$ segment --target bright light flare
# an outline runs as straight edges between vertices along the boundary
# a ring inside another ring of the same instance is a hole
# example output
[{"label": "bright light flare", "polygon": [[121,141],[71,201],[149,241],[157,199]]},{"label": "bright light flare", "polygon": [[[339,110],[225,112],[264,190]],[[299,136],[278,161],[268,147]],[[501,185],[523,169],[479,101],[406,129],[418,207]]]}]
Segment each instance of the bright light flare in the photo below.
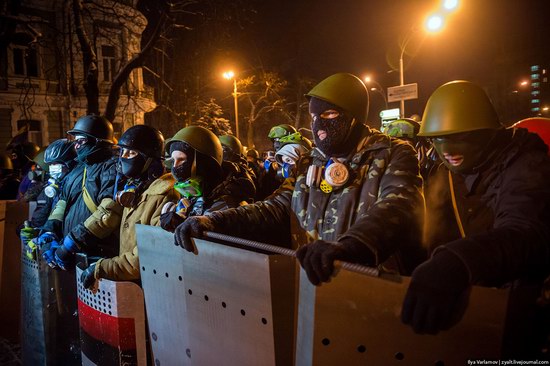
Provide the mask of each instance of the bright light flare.
[{"label": "bright light flare", "polygon": [[444,23],[444,20],[442,16],[438,14],[434,14],[434,15],[429,16],[425,24],[426,30],[430,32],[436,32],[440,31],[443,27]]},{"label": "bright light flare", "polygon": [[227,71],[223,73],[223,77],[226,79],[230,80],[234,78],[235,75],[233,71]]},{"label": "bright light flare", "polygon": [[365,75],[364,80],[366,83],[370,83],[371,81],[372,80],[370,76],[366,76]]},{"label": "bright light flare", "polygon": [[458,6],[458,0],[444,0],[443,3],[443,8],[449,11],[455,10]]},{"label": "bright light flare", "polygon": [[520,82],[520,86],[526,86],[528,83],[529,82],[525,80]]}]

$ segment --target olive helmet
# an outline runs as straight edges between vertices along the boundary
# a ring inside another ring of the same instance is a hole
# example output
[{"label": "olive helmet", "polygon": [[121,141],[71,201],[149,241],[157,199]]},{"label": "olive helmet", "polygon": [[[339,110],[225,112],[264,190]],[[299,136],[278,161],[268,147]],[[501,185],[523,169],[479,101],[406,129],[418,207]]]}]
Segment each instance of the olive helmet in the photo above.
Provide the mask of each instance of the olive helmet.
[{"label": "olive helmet", "polygon": [[367,118],[367,114],[369,99],[367,88],[361,79],[349,73],[338,73],[330,76],[323,80],[311,89],[305,96],[309,98],[314,97],[325,101],[335,105],[341,108],[346,112],[350,113],[359,123],[365,122]]},{"label": "olive helmet", "polygon": [[382,132],[392,137],[401,138],[407,138],[414,139],[417,135],[420,128],[420,124],[416,121],[410,118],[403,118],[392,121],[385,126]]},{"label": "olive helmet", "polygon": [[428,100],[425,108],[423,121],[421,125],[418,135],[427,137],[447,135],[484,129],[499,129],[503,127],[499,122],[497,114],[489,98],[483,89],[470,81],[458,80],[444,84],[435,90]]},{"label": "olive helmet", "polygon": [[210,157],[221,167],[223,154],[222,146],[217,136],[212,132],[204,127],[196,126],[188,126],[178,131],[165,146],[165,150],[169,155],[170,151],[170,146],[175,142],[184,142],[200,153]]},{"label": "olive helmet", "polygon": [[268,134],[268,138],[272,139],[279,138],[293,134],[297,132],[296,128],[288,124],[281,124],[275,126],[271,128]]},{"label": "olive helmet", "polygon": [[242,144],[239,139],[232,135],[222,135],[218,137],[221,144],[226,147],[230,149],[234,153],[240,155],[244,154],[243,153],[243,148]]}]

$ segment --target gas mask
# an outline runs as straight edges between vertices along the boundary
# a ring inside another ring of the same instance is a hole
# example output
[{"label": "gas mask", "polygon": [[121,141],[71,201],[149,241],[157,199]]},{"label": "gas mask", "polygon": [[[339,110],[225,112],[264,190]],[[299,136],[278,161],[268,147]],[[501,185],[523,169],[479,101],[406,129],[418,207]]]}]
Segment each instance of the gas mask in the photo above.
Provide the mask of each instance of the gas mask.
[{"label": "gas mask", "polygon": [[60,189],[58,184],[57,183],[56,179],[52,178],[50,178],[47,183],[48,183],[46,187],[44,189],[44,193],[48,198],[52,198],[56,197],[59,193]]},{"label": "gas mask", "polygon": [[30,170],[27,174],[27,176],[30,181],[38,181],[42,178],[44,173],[43,171],[40,167],[36,166],[36,168]]},{"label": "gas mask", "polygon": [[117,203],[124,207],[129,208],[133,207],[136,197],[136,190],[137,186],[130,180],[124,187],[122,191],[117,191],[115,195],[115,199]]}]

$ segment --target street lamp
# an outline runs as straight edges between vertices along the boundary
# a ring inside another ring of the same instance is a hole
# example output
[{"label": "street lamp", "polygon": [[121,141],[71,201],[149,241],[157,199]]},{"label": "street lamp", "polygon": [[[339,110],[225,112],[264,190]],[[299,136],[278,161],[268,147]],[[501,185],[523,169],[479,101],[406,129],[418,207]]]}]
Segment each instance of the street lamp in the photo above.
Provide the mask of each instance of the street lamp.
[{"label": "street lamp", "polygon": [[374,83],[376,87],[373,87],[369,89],[372,91],[376,91],[381,94],[385,104],[385,108],[388,109],[388,103],[387,98],[384,92],[384,88],[375,80],[373,80],[370,76],[366,76],[364,79],[364,80],[367,85],[371,83]]},{"label": "street lamp", "polygon": [[238,98],[237,85],[237,81],[235,75],[233,71],[227,71],[222,74],[224,78],[229,80],[233,79],[233,95],[234,99],[235,119],[235,132],[236,132],[235,136],[239,139],[239,132],[238,111]]},{"label": "street lamp", "polygon": [[[400,74],[400,86],[405,85],[404,80],[404,63],[403,58],[407,47],[413,37],[418,31],[416,28],[413,28],[411,32],[407,35],[403,41],[400,46],[399,68]],[[442,29],[444,24],[442,16],[436,14],[429,17],[425,24],[425,30],[430,33],[434,33]],[[404,111],[405,102],[403,98],[400,102],[400,117],[403,118],[405,117],[405,109]]]}]

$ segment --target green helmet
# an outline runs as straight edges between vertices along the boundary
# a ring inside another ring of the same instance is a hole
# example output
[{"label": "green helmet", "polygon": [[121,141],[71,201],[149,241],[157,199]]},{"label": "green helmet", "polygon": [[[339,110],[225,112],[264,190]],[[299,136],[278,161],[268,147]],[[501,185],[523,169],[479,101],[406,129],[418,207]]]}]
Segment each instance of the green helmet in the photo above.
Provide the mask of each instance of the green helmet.
[{"label": "green helmet", "polygon": [[418,133],[420,126],[418,122],[412,119],[408,118],[403,118],[392,121],[386,125],[382,132],[392,137],[401,138],[407,138],[414,139]]},{"label": "green helmet", "polygon": [[11,160],[7,154],[2,152],[0,152],[0,169],[9,170],[13,170],[13,165]]},{"label": "green helmet", "polygon": [[171,144],[177,141],[187,143],[194,149],[199,152],[212,158],[221,166],[223,153],[221,144],[217,136],[212,132],[204,127],[196,126],[188,126],[178,131],[168,142],[165,147],[165,151],[169,154]]},{"label": "green helmet", "polygon": [[239,139],[232,135],[222,135],[218,137],[221,144],[231,149],[233,153],[241,155],[243,154],[243,148],[242,144]]},{"label": "green helmet", "polygon": [[247,157],[251,157],[255,159],[259,159],[260,157],[259,152],[255,149],[249,149],[246,154]]},{"label": "green helmet", "polygon": [[429,98],[424,112],[424,116],[418,136],[439,136],[484,129],[498,129],[502,128],[495,110],[487,95],[481,87],[468,81],[459,80],[447,83],[439,87]]},{"label": "green helmet", "polygon": [[44,157],[47,146],[42,148],[41,149],[38,153],[33,159],[33,160],[42,170],[47,171],[48,171],[49,164],[45,163]]},{"label": "green helmet", "polygon": [[296,128],[288,124],[282,124],[275,126],[269,131],[268,138],[272,139],[279,138],[293,134],[297,132]]},{"label": "green helmet", "polygon": [[306,97],[315,97],[333,104],[343,109],[350,114],[360,123],[365,122],[367,117],[368,99],[369,101],[368,92],[363,82],[357,77],[348,73],[338,73],[328,77],[315,86],[310,92],[306,94]]}]

